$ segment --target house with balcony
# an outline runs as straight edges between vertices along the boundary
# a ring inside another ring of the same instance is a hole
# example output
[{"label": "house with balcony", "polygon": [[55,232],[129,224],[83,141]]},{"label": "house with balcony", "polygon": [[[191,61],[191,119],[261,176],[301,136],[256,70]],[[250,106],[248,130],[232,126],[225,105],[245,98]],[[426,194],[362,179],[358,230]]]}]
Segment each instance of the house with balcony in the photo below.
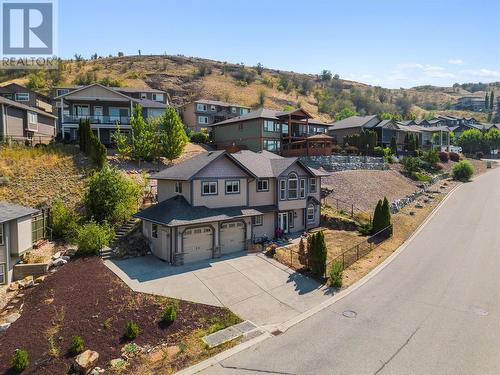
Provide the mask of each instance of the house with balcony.
[{"label": "house with balcony", "polygon": [[180,265],[218,257],[222,255],[248,251],[251,244],[317,227],[320,222],[320,202],[321,178],[324,174],[303,164],[296,158],[284,158],[268,151],[256,152],[245,150],[233,153],[221,150],[200,154],[150,177],[158,181],[158,203],[137,213],[135,217],[142,219],[142,230],[154,255],[171,264]]},{"label": "house with balcony", "polygon": [[15,101],[24,105],[42,110],[48,113],[56,115],[56,114],[53,108],[53,103],[52,99],[47,96],[26,87],[20,85],[16,83],[11,83],[0,87],[0,96],[10,100]]},{"label": "house with balcony", "polygon": [[56,89],[57,96],[55,98],[59,113],[59,126],[61,134],[68,140],[77,140],[79,123],[81,119],[90,119],[92,129],[103,144],[112,144],[111,136],[119,124],[121,132],[131,132],[130,117],[136,105],[141,105],[144,119],[162,115],[169,104],[167,93],[163,91],[149,88],[125,88],[107,87],[97,83],[88,86]]},{"label": "house with balcony", "polygon": [[264,108],[260,108],[245,115],[239,116],[210,126],[211,137],[217,149],[227,149],[232,148],[245,149],[257,152],[265,150],[284,156],[330,155],[334,140],[325,133],[329,125],[312,118],[304,109],[297,109],[289,111],[279,111]]},{"label": "house with balcony", "polygon": [[221,101],[201,99],[179,107],[178,110],[181,118],[186,127],[194,131],[198,131],[213,124],[239,116],[245,115],[251,111],[250,107],[243,106],[238,104],[228,103]]},{"label": "house with balcony", "polygon": [[485,109],[485,97],[481,96],[465,96],[457,99],[457,103],[455,104],[455,108],[459,110],[468,110],[478,112],[484,111]]}]

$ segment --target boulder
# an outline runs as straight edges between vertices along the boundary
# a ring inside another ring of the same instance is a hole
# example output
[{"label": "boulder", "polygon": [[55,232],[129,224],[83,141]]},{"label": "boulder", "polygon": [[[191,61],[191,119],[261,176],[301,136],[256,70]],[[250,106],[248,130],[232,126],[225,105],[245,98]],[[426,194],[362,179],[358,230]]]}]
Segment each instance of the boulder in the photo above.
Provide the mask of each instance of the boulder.
[{"label": "boulder", "polygon": [[11,291],[15,291],[19,290],[19,284],[16,282],[12,282],[9,286],[8,290]]},{"label": "boulder", "polygon": [[21,317],[21,314],[17,313],[13,313],[11,314],[5,318],[5,321],[10,324],[14,323],[17,320]]},{"label": "boulder", "polygon": [[46,276],[41,276],[37,277],[34,281],[36,283],[41,283],[45,280]]},{"label": "boulder", "polygon": [[10,327],[11,323],[4,323],[0,324],[0,333],[4,332]]},{"label": "boulder", "polygon": [[58,259],[54,260],[52,264],[57,267],[57,266],[61,266],[67,263],[67,261],[61,258],[56,258]]},{"label": "boulder", "polygon": [[175,345],[176,346],[171,346],[167,347],[167,349],[168,357],[171,358],[178,354],[180,351],[180,350],[179,346]]},{"label": "boulder", "polygon": [[34,281],[33,276],[27,276],[21,280],[17,281],[18,285],[23,289],[31,287],[34,285]]},{"label": "boulder", "polygon": [[69,261],[70,260],[70,256],[63,255],[65,256],[61,256],[61,260],[62,259],[66,261]]},{"label": "boulder", "polygon": [[59,251],[52,255],[52,259],[55,260],[60,258],[61,256],[61,252]]},{"label": "boulder", "polygon": [[79,374],[86,375],[90,373],[95,366],[98,360],[99,356],[97,352],[90,350],[86,350],[75,358],[74,368]]}]

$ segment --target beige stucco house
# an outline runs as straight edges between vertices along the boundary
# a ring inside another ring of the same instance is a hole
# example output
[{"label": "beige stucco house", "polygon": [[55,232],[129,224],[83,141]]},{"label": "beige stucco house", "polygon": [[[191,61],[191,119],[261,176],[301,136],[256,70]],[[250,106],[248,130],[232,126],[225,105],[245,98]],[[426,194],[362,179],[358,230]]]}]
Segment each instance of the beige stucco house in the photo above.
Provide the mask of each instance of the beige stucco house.
[{"label": "beige stucco house", "polygon": [[158,183],[158,203],[134,215],[143,221],[142,227],[143,233],[148,240],[153,254],[167,262],[178,265],[214,258],[227,254],[245,251],[251,244],[283,234],[299,232],[318,226],[320,221],[320,194],[322,173],[303,164],[296,158],[284,158],[267,151],[255,152],[245,150],[231,154],[225,151],[216,151],[204,153],[152,176]]},{"label": "beige stucco house", "polygon": [[5,202],[0,202],[0,284],[6,284],[12,280],[12,271],[15,264],[23,253],[31,249],[33,244],[32,235],[32,216],[38,212],[38,210],[9,203]]}]

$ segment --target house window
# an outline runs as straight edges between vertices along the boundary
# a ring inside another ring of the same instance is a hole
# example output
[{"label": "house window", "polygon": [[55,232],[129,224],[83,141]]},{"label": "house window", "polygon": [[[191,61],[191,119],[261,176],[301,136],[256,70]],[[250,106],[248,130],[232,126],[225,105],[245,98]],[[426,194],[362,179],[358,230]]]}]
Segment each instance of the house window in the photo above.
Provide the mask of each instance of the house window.
[{"label": "house window", "polygon": [[249,113],[249,110],[246,108],[240,108],[240,114],[243,115]]},{"label": "house window", "polygon": [[309,183],[309,192],[312,193],[316,193],[317,191],[317,187],[316,182],[317,184],[316,178],[310,178]]},{"label": "house window", "polygon": [[279,132],[280,126],[279,128],[279,123],[274,122],[276,121],[268,120],[264,120],[264,131],[271,132]]},{"label": "house window", "polygon": [[267,179],[259,179],[257,182],[257,191],[261,192],[264,191],[269,191],[269,180]]},{"label": "house window", "polygon": [[153,238],[158,238],[158,225],[153,223],[152,226],[152,230],[151,234]]},{"label": "house window", "polygon": [[204,112],[208,111],[207,110],[207,105],[199,103],[196,106],[197,111]]},{"label": "house window", "polygon": [[216,110],[216,106],[215,105],[211,105],[211,107],[210,107],[212,112],[215,112]]},{"label": "house window", "polygon": [[261,215],[257,216],[252,217],[252,225],[255,226],[262,226],[263,224],[263,216]]},{"label": "house window", "polygon": [[311,203],[307,208],[307,222],[314,222],[315,218],[315,210],[313,205]]},{"label": "house window", "polygon": [[217,195],[217,182],[215,181],[204,181],[202,184],[202,195]]},{"label": "house window", "polygon": [[57,89],[56,92],[56,96],[58,96],[66,94],[69,92],[69,89]]},{"label": "house window", "polygon": [[298,195],[298,179],[297,174],[293,173],[291,173],[288,178],[288,199],[297,199]]},{"label": "house window", "polygon": [[140,93],[141,100],[142,99],[147,99],[147,94],[145,93]]},{"label": "house window", "polygon": [[293,228],[294,227],[294,223],[295,213],[294,211],[289,211],[288,214],[288,220],[289,228]]},{"label": "house window", "polygon": [[285,200],[286,198],[286,180],[282,179],[281,181],[280,179],[280,200]]},{"label": "house window", "polygon": [[25,102],[29,101],[29,93],[16,93],[15,95],[15,99],[16,101]]},{"label": "house window", "polygon": [[4,238],[3,223],[1,223],[0,226],[0,245],[4,245]]},{"label": "house window", "polygon": [[164,94],[162,93],[153,93],[152,96],[153,101],[162,102],[164,101]]},{"label": "house window", "polygon": [[300,179],[300,197],[301,199],[305,198],[306,194],[306,179]]},{"label": "house window", "polygon": [[237,108],[235,107],[231,107],[231,113],[236,114],[237,112]]},{"label": "house window", "polygon": [[176,181],[175,184],[175,193],[180,194],[182,194],[182,182],[180,181]]},{"label": "house window", "polygon": [[208,116],[198,116],[198,123],[201,124],[207,124],[209,123]]},{"label": "house window", "polygon": [[274,152],[278,152],[280,149],[280,144],[281,144],[279,140],[264,140],[264,149],[268,151]]},{"label": "house window", "polygon": [[28,112],[28,122],[31,124],[37,124],[38,120],[37,117],[37,113],[33,112]]},{"label": "house window", "polygon": [[240,192],[240,181],[238,180],[234,180],[230,181],[225,181],[225,190],[226,194],[239,194]]},{"label": "house window", "polygon": [[282,124],[281,129],[282,127],[282,133],[284,134],[288,134],[288,128],[289,130],[288,124]]},{"label": "house window", "polygon": [[5,278],[6,269],[5,271],[6,265],[4,264],[0,264],[0,285],[5,284],[6,282],[6,276]]}]

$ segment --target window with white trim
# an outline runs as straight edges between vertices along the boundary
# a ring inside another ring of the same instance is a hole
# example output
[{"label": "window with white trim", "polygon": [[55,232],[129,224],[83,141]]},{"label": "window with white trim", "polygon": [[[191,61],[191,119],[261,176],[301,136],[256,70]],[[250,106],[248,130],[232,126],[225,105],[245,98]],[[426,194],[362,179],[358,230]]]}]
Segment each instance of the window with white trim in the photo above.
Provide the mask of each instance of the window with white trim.
[{"label": "window with white trim", "polygon": [[29,111],[28,114],[28,122],[31,124],[37,124],[38,120],[37,113]]},{"label": "window with white trim", "polygon": [[240,115],[244,115],[248,113],[249,113],[249,109],[247,108],[240,108]]},{"label": "window with white trim", "polygon": [[140,98],[143,99],[147,99],[147,93],[140,93]]},{"label": "window with white trim", "polygon": [[164,101],[164,94],[162,93],[153,93],[152,95],[152,99],[153,101],[162,102]]},{"label": "window with white trim", "polygon": [[25,102],[29,101],[29,93],[16,93],[15,95],[15,99],[16,101]]},{"label": "window with white trim", "polygon": [[2,223],[0,223],[0,245],[4,245],[4,224]]},{"label": "window with white trim", "polygon": [[315,218],[315,210],[314,205],[310,204],[309,204],[307,208],[307,221],[310,222],[314,222]]},{"label": "window with white trim", "polygon": [[237,112],[237,108],[235,107],[231,107],[231,112],[234,114],[238,113]]},{"label": "window with white trim", "polygon": [[281,180],[280,181],[280,200],[285,200],[286,198],[286,181],[287,180],[283,179]]},{"label": "window with white trim", "polygon": [[257,191],[261,192],[264,191],[269,191],[269,180],[267,179],[259,179],[257,182]]},{"label": "window with white trim", "polygon": [[279,140],[266,140],[268,139],[264,140],[264,149],[268,151],[274,152],[278,152],[280,149],[281,144]]},{"label": "window with white trim", "polygon": [[271,132],[279,132],[280,127],[278,123],[272,120],[264,120],[264,131]]},{"label": "window with white trim", "polygon": [[175,193],[180,194],[182,194],[182,182],[180,181],[176,181],[175,184]]},{"label": "window with white trim", "polygon": [[196,110],[202,112],[206,112],[207,110],[207,105],[205,104],[197,103],[196,108]]},{"label": "window with white trim", "polygon": [[215,105],[211,105],[210,108],[212,112],[215,112],[216,110],[216,106]]},{"label": "window with white trim", "polygon": [[69,92],[69,89],[63,88],[65,89],[57,89],[56,92],[56,96],[64,95],[65,94]]},{"label": "window with white trim", "polygon": [[198,116],[198,123],[201,124],[207,124],[209,123],[209,119],[208,116]]},{"label": "window with white trim", "polygon": [[306,179],[300,179],[300,189],[299,187],[300,197],[301,199],[305,198],[306,194]]},{"label": "window with white trim", "polygon": [[152,238],[158,238],[158,225],[153,223],[152,224],[152,230],[151,232]]},{"label": "window with white trim", "polygon": [[263,216],[261,215],[257,216],[253,216],[252,219],[252,225],[255,226],[262,226],[263,224]]},{"label": "window with white trim", "polygon": [[5,284],[6,282],[6,264],[0,264],[0,285]]},{"label": "window with white trim", "polygon": [[238,180],[232,180],[228,181],[225,181],[225,190],[226,194],[239,194],[240,192],[240,181]]},{"label": "window with white trim", "polygon": [[288,178],[288,199],[297,199],[298,195],[298,177],[296,173],[291,173]]},{"label": "window with white trim", "polygon": [[202,184],[202,195],[217,195],[217,182],[215,181],[203,181]]},{"label": "window with white trim", "polygon": [[312,193],[316,193],[317,191],[317,181],[315,177],[309,179],[309,192]]}]

